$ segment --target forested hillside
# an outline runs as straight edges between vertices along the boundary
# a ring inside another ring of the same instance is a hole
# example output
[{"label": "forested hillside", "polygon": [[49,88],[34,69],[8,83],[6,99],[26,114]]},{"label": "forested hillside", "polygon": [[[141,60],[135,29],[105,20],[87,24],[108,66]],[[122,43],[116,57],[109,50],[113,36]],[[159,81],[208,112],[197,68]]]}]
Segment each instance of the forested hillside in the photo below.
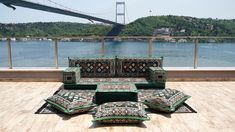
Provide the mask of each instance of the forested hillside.
[{"label": "forested hillside", "polygon": [[[165,28],[171,29],[170,35],[175,36],[193,36],[197,35],[204,36],[235,36],[235,19],[231,20],[213,19],[210,18],[206,19],[201,19],[192,17],[178,16],[174,16],[168,15],[170,16],[152,16],[138,19],[135,21],[127,25],[119,35],[126,36],[152,36],[156,29]],[[107,25],[95,24],[87,24],[64,22],[54,22],[46,23],[40,22],[38,23],[2,24],[0,24],[0,37],[4,37],[8,36],[15,37],[27,37],[25,36],[39,37],[70,36],[102,36],[107,34],[111,30],[112,26]]]}]

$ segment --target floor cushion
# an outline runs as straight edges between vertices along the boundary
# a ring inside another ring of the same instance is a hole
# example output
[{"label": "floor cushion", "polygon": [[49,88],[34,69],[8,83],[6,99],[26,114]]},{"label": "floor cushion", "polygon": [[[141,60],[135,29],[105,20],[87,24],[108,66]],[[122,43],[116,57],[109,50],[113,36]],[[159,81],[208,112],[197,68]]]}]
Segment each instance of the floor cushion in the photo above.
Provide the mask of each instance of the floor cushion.
[{"label": "floor cushion", "polygon": [[179,91],[174,89],[165,89],[161,90],[157,90],[143,102],[146,105],[150,108],[158,111],[169,112],[173,112],[187,100],[187,99],[191,97],[187,95],[182,92]]},{"label": "floor cushion", "polygon": [[83,113],[88,111],[94,107],[95,106],[96,106],[89,98],[89,100],[84,97],[80,96],[74,92],[70,92],[61,90],[61,91],[54,95],[46,99],[45,101],[50,104],[57,109],[61,111],[66,114],[72,114]]},{"label": "floor cushion", "polygon": [[145,121],[150,120],[145,111],[144,108],[143,104],[135,102],[127,101],[123,101],[125,102],[113,102],[105,103],[99,106],[98,107],[94,116],[94,121],[102,123],[139,123]]}]

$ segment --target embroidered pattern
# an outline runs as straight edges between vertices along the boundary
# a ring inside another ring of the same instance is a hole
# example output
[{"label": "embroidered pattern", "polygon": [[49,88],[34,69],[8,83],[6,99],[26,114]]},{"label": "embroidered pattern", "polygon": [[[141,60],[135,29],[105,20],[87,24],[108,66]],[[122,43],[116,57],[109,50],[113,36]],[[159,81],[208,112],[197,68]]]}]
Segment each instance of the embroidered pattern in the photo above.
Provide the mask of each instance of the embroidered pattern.
[{"label": "embroidered pattern", "polygon": [[78,67],[70,67],[66,68],[63,72],[63,83],[70,84],[75,84],[79,81],[80,77],[80,68]]},{"label": "embroidered pattern", "polygon": [[142,104],[136,102],[126,101],[124,102],[111,102],[103,104],[99,106],[98,106],[96,114],[94,116],[94,121],[105,123],[137,123],[149,120],[149,118],[146,113]]},{"label": "embroidered pattern", "polygon": [[135,85],[131,83],[101,83],[99,84],[98,84],[95,95],[96,103],[96,104],[100,104],[108,102],[125,101],[133,101],[137,102],[138,100],[138,93],[137,89]]},{"label": "embroidered pattern", "polygon": [[117,65],[116,70],[117,76],[122,77],[148,77],[149,75],[149,67],[162,67],[162,58],[118,58],[117,61]]},{"label": "embroidered pattern", "polygon": [[136,86],[130,83],[101,83],[100,85],[99,83],[96,91],[102,92],[107,91],[107,92],[110,91],[124,91],[137,92],[137,88],[135,87]]},{"label": "embroidered pattern", "polygon": [[149,68],[150,72],[150,80],[155,83],[161,82],[164,83],[166,82],[166,77],[167,79],[166,74],[166,72],[163,68],[159,67],[151,67]]},{"label": "embroidered pattern", "polygon": [[148,84],[148,80],[145,78],[81,78],[79,82],[79,84],[91,84],[106,83],[133,83],[144,84]]},{"label": "embroidered pattern", "polygon": [[68,114],[72,114],[86,112],[93,108],[96,105],[91,102],[91,101],[84,97],[80,96],[77,94],[73,92],[68,92],[61,90],[56,94],[51,97],[50,97],[45,101],[57,109],[63,112],[64,113]]},{"label": "embroidered pattern", "polygon": [[92,58],[86,59],[88,58],[69,58],[69,67],[80,67],[81,69],[81,76],[84,77],[111,77],[115,76],[115,58]]},{"label": "embroidered pattern", "polygon": [[69,67],[80,67],[81,69],[81,76],[84,77],[148,77],[149,75],[149,67],[162,67],[163,59],[163,58],[114,58],[78,58],[72,57],[74,58],[69,58]]},{"label": "embroidered pattern", "polygon": [[184,94],[184,93],[174,89],[166,89],[162,90],[157,90],[147,99],[142,103],[146,104],[149,107],[156,110],[168,112],[172,112],[186,101],[190,96]]}]

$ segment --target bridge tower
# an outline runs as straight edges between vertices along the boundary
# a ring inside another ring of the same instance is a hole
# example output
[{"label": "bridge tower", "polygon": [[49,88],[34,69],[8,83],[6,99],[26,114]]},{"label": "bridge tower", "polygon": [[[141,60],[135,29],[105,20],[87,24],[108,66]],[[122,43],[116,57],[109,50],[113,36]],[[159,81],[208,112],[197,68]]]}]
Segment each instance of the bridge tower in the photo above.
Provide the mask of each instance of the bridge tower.
[{"label": "bridge tower", "polygon": [[123,21],[119,23],[124,24],[125,24],[125,2],[116,2],[116,20],[115,18],[117,24],[120,19]]}]

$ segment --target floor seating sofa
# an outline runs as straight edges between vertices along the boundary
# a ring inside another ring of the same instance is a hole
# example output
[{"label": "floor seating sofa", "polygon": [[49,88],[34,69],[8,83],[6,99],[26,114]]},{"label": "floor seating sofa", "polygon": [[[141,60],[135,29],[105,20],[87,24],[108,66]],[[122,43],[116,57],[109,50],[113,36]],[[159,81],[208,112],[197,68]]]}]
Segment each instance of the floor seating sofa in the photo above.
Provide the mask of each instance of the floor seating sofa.
[{"label": "floor seating sofa", "polygon": [[[85,58],[69,57],[69,67],[63,71],[63,75],[64,89],[62,89],[52,96],[45,100],[48,103],[57,109],[67,114],[75,114],[88,112],[92,109],[94,121],[101,123],[139,123],[150,120],[143,104],[152,110],[167,112],[173,112],[183,104],[190,96],[187,95],[177,90],[171,89],[165,89],[166,75],[166,71],[162,68],[163,62],[163,58],[133,58],[123,57],[89,58]],[[151,87],[151,90],[144,90]],[[77,89],[75,90],[69,90],[71,89]],[[94,90],[89,90],[91,88]]]},{"label": "floor seating sofa", "polygon": [[104,83],[131,83],[135,84],[139,88],[151,88],[164,89],[166,80],[166,72],[163,68],[163,57],[158,58],[152,57],[153,58],[127,57],[119,57],[114,57],[91,58],[87,58],[69,57],[68,59],[69,63],[69,67],[63,72],[63,80],[65,89],[79,89],[96,88],[97,84]]}]

